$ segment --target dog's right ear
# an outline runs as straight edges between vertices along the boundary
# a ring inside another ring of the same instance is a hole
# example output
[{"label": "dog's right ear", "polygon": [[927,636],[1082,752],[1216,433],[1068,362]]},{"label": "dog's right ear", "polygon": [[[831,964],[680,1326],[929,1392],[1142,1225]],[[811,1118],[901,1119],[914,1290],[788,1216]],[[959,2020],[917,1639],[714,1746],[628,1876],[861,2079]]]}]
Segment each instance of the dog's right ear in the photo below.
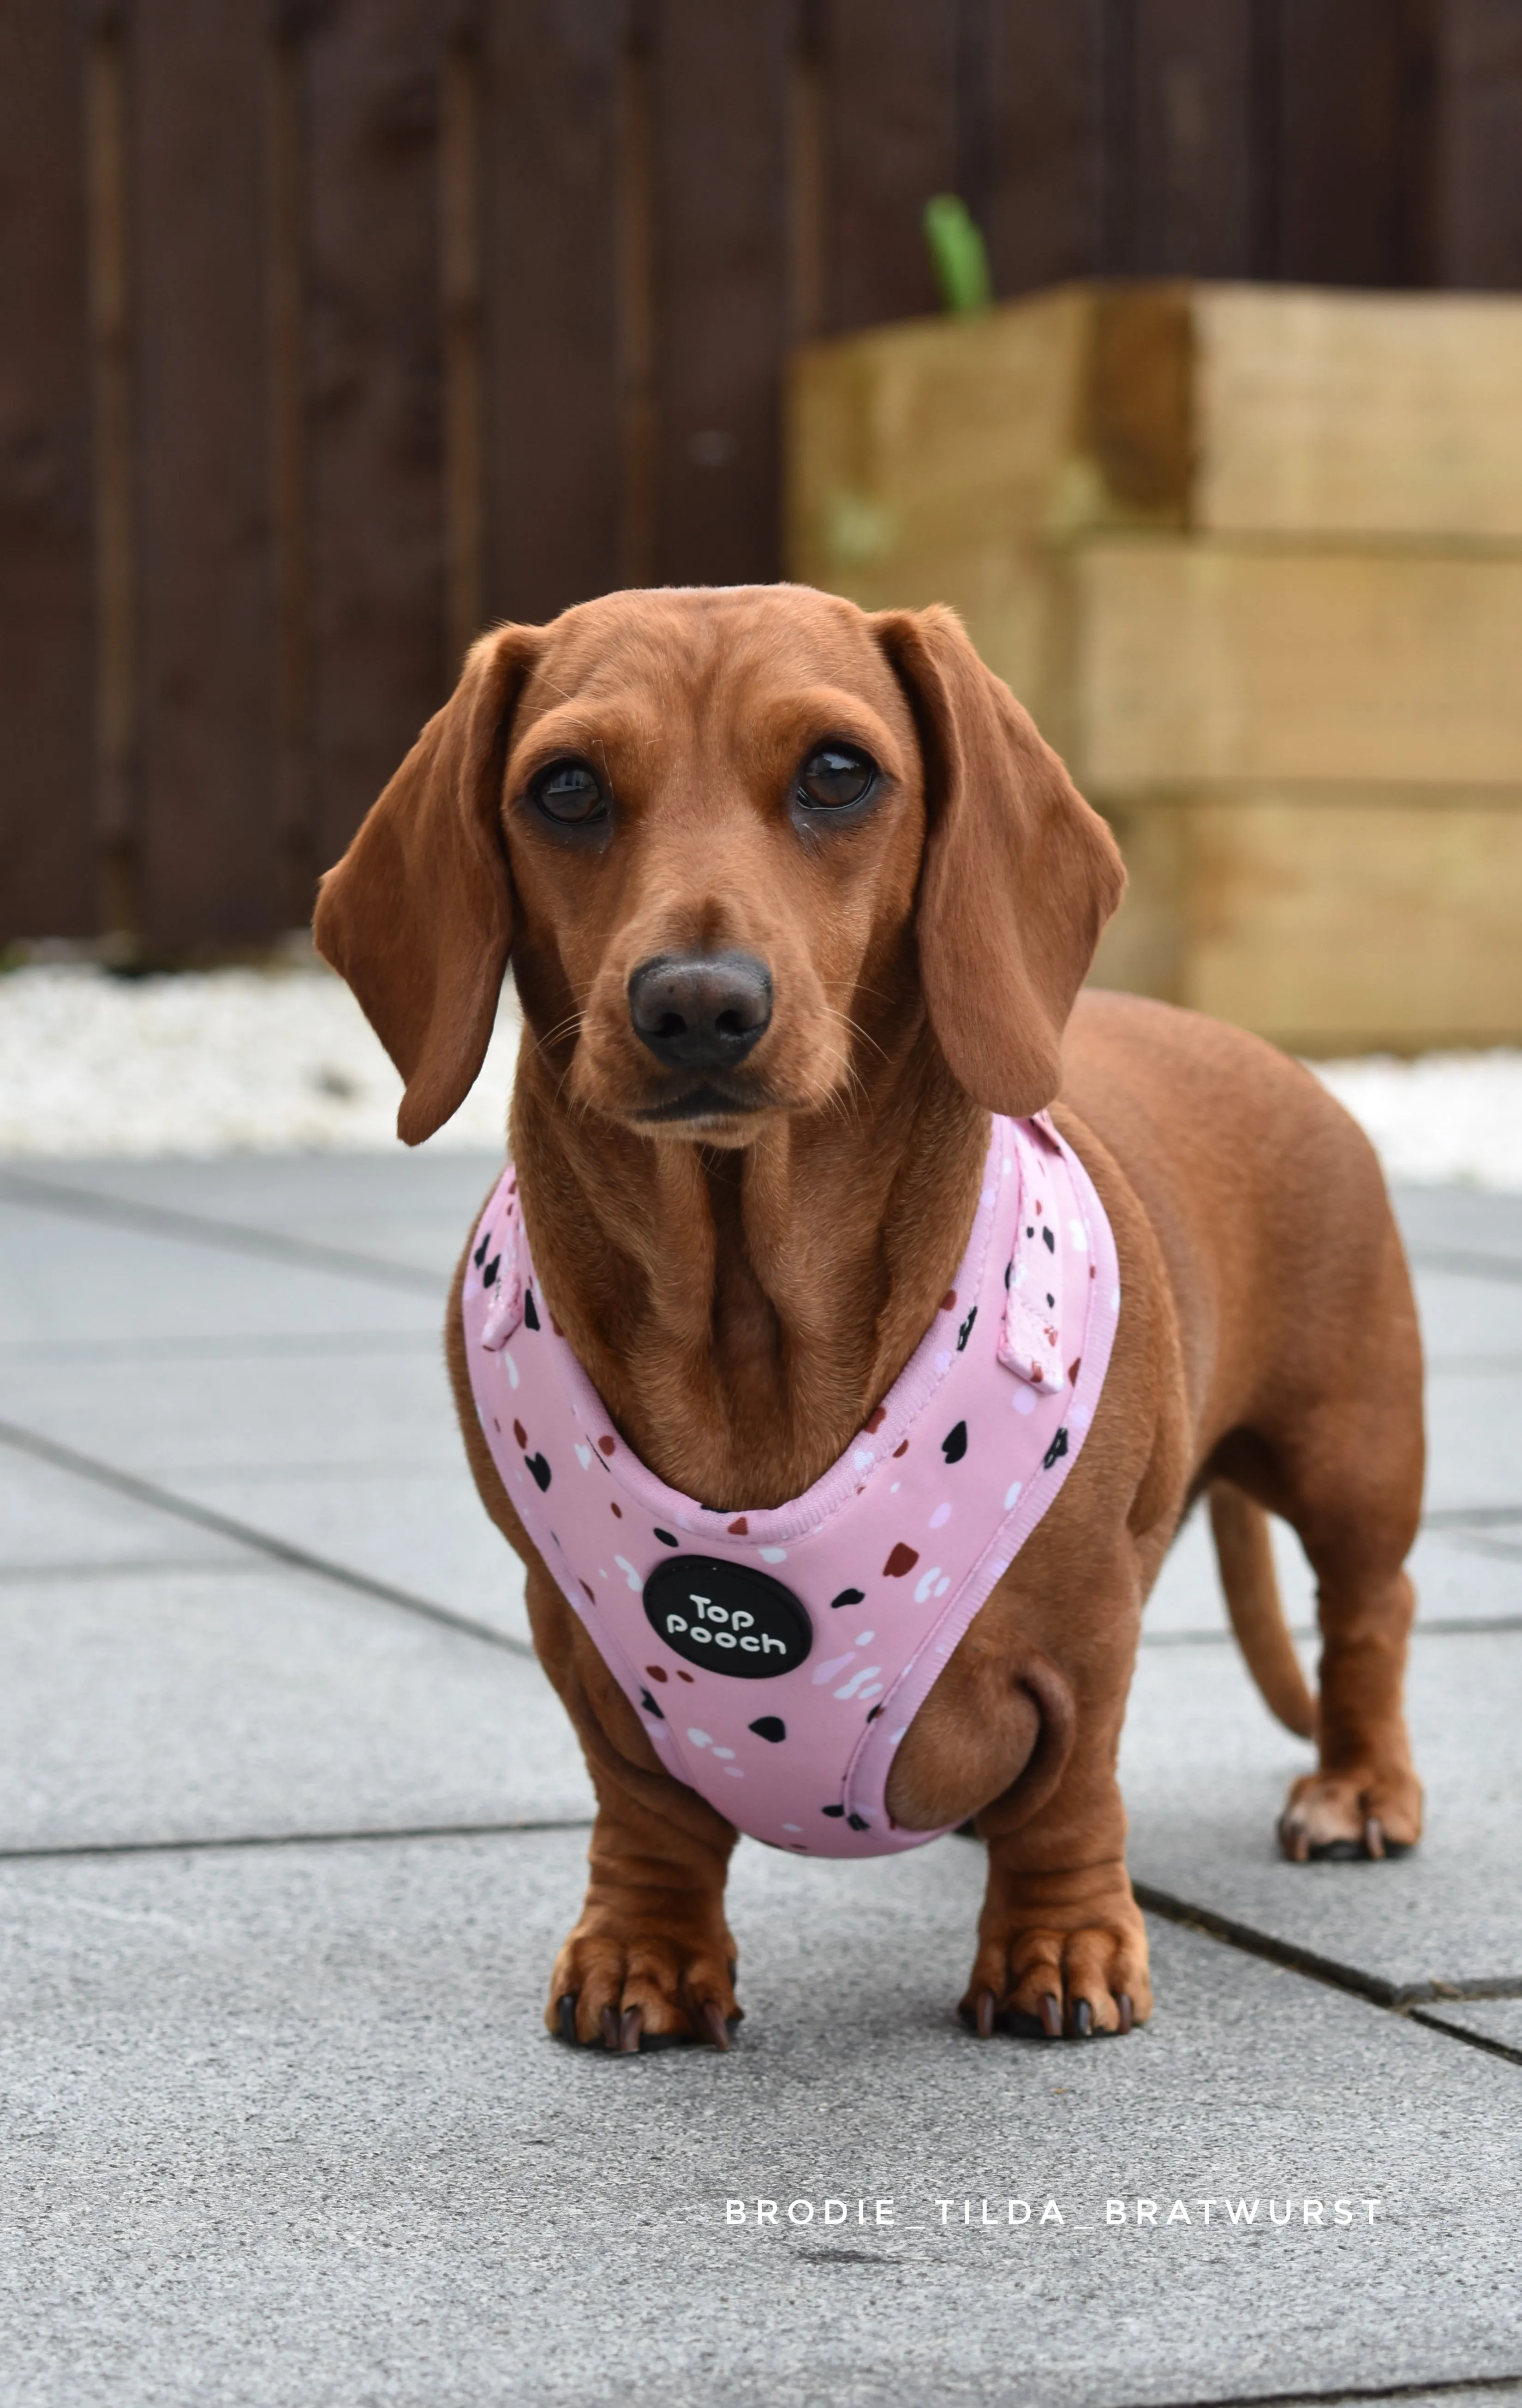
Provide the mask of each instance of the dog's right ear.
[{"label": "dog's right ear", "polygon": [[542,639],[537,629],[506,626],[478,639],[469,653],[455,695],[433,719],[368,814],[341,861],[322,878],[312,930],[319,952],[347,981],[406,1084],[397,1119],[398,1135],[410,1145],[429,1138],[463,1102],[486,1055],[511,944],[511,889],[500,817],[501,785],[512,708]]}]

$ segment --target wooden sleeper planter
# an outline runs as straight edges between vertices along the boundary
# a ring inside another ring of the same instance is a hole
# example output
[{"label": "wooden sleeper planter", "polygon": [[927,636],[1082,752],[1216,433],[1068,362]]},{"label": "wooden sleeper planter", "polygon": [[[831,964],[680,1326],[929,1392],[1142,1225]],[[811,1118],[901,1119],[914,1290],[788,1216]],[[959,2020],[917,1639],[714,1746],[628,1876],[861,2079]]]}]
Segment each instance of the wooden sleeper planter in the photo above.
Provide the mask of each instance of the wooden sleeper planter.
[{"label": "wooden sleeper planter", "polygon": [[1522,1036],[1522,300],[1174,282],[1069,286],[966,320],[914,321],[797,353],[789,394],[788,516],[790,573],[873,608],[949,601],[1115,826],[1131,872],[1131,894],[1102,949],[1096,978],[1198,1007],[1312,1053],[1492,1042]]}]

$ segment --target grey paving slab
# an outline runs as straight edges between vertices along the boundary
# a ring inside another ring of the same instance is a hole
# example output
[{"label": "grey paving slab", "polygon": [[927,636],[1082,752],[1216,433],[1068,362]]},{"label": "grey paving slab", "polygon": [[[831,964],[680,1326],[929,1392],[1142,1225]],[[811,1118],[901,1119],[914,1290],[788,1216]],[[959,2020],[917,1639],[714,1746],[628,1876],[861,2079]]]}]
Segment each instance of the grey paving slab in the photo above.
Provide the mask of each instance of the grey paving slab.
[{"label": "grey paving slab", "polygon": [[463,1463],[462,1446],[444,1362],[441,1328],[371,1332],[363,1349],[320,1337],[299,1347],[228,1343],[187,1356],[135,1350],[81,1359],[73,1350],[61,1359],[18,1363],[0,1358],[0,1414],[118,1465],[172,1484],[197,1469],[314,1470],[323,1467],[368,1468],[380,1480],[407,1466]]},{"label": "grey paving slab", "polygon": [[1507,1369],[1522,1380],[1522,1263],[1519,1259],[1517,1279],[1509,1283],[1417,1268],[1415,1285],[1427,1362],[1430,1369]]},{"label": "grey paving slab", "polygon": [[1504,1507],[1522,1514],[1522,1380],[1513,1371],[1499,1368],[1458,1372],[1430,1371],[1427,1384],[1429,1455],[1426,1503],[1428,1512],[1490,1512]]},{"label": "grey paving slab", "polygon": [[454,1466],[320,1468],[311,1476],[277,1469],[265,1473],[195,1473],[176,1483],[179,1492],[221,1513],[523,1641],[529,1639],[522,1565],[487,1516],[477,1494],[462,1452]]},{"label": "grey paving slab", "polygon": [[398,1144],[393,1153],[377,1155],[308,1154],[239,1157],[207,1162],[101,1160],[7,1166],[12,1174],[141,1210],[196,1215],[230,1228],[249,1227],[435,1272],[446,1283],[461,1250],[468,1226],[501,1168],[502,1155],[490,1151],[434,1154],[411,1152]]},{"label": "grey paving slab", "polygon": [[981,1865],[965,1842],[868,1867],[801,1866],[744,1848],[732,1894],[749,2018],[731,2057],[685,2051],[622,2060],[563,2051],[537,2025],[546,1968],[580,1892],[582,1842],[573,1835],[0,1869],[0,1929],[9,1960],[1,2344],[14,2408],[194,2402],[644,2403],[1052,2403],[1161,2402],[1522,2374],[1515,2172],[1522,2133],[1518,2071],[1447,2037],[1166,1926],[1154,1932],[1160,2009],[1147,2034],[1084,2048],[967,2039],[948,2013],[969,1951]]},{"label": "grey paving slab", "polygon": [[1405,1241],[1420,1268],[1429,1256],[1464,1252],[1513,1261],[1522,1272],[1522,1196],[1458,1185],[1422,1187],[1407,1185],[1392,1189],[1393,1202]]},{"label": "grey paving slab", "polygon": [[1516,1703],[1522,1695],[1522,1635],[1430,1632],[1415,1641],[1408,1704],[1417,1765],[1427,1788],[1428,1828],[1419,1849],[1387,1863],[1288,1865],[1275,1851],[1273,1828],[1288,1781],[1313,1765],[1312,1752],[1272,1721],[1232,1651],[1207,1647],[1143,1650],[1123,1738],[1121,1770],[1131,1829],[1129,1857],[1137,1881],[1401,1991],[1501,1978],[1522,1980],[1522,1887],[1516,1877],[1517,1833],[1522,1829],[1522,1748]]},{"label": "grey paving slab", "polygon": [[167,1570],[0,1586],[0,1849],[50,1847],[588,1815],[590,1790],[569,1724],[537,1666],[408,1614],[301,1578],[253,1567],[242,1572]]},{"label": "grey paving slab", "polygon": [[325,1270],[196,1245],[168,1236],[84,1223],[0,1198],[0,1347],[46,1346],[60,1340],[109,1342],[132,1338],[159,1341],[195,1338],[346,1333],[357,1326],[406,1331],[436,1328],[441,1306],[433,1294],[352,1279]]},{"label": "grey paving slab", "polygon": [[40,1573],[66,1573],[87,1569],[102,1573],[117,1567],[143,1570],[168,1565],[238,1566],[245,1560],[242,1550],[45,1464],[0,1447],[0,1582],[34,1579]]},{"label": "grey paving slab", "polygon": [[363,1348],[340,1339],[223,1341],[193,1351],[130,1346],[102,1358],[70,1348],[58,1359],[0,1358],[0,1417],[235,1521],[524,1640],[523,1569],[485,1514],[468,1469],[435,1330],[370,1335]]}]

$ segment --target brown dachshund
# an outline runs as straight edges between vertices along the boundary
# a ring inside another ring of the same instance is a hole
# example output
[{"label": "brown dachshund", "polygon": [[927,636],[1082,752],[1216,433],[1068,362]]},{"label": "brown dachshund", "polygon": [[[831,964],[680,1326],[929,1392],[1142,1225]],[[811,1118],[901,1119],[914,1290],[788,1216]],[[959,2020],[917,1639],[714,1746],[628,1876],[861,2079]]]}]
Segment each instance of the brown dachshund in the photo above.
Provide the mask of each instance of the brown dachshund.
[{"label": "brown dachshund", "polygon": [[[509,957],[527,1023],[512,1106],[512,1149],[543,1295],[625,1442],[674,1489],[735,1513],[795,1498],[841,1457],[920,1342],[970,1237],[991,1113],[1053,1115],[1091,1177],[1115,1232],[1124,1301],[1101,1406],[1071,1476],[962,1638],[899,1747],[886,1796],[897,1826],[925,1831],[974,1817],[989,1855],[988,1890],[961,2014],[977,2030],[1124,2031],[1151,2012],[1145,1936],[1126,1871],[1117,1754],[1145,1598],[1189,1501],[1206,1489],[1229,1606],[1251,1670],[1279,1718],[1318,1743],[1319,1769],[1294,1783],[1279,1828],[1287,1855],[1385,1855],[1416,1842],[1422,1812],[1401,1703],[1423,1469],[1420,1345],[1406,1268],[1376,1161],[1359,1131],[1304,1069],[1247,1035],[1157,1003],[1078,991],[1124,880],[1108,831],[946,609],[866,615],[841,598],[783,587],[617,594],[477,643],[453,699],[430,724],[320,892],[316,940],[349,982],[406,1083],[398,1129],[416,1144],[457,1109],[480,1068]],[[578,1732],[598,1797],[586,1905],[553,1970],[547,2021],[583,2043],[727,2037],[738,2013],[723,1890],[734,1828],[661,1766],[631,1706],[526,1535],[484,1442],[467,1378],[457,1279],[447,1336],[466,1447],[487,1511],[522,1557],[535,1647]],[[1318,1578],[1321,1695],[1313,1704],[1283,1624],[1264,1512],[1293,1525]]]}]

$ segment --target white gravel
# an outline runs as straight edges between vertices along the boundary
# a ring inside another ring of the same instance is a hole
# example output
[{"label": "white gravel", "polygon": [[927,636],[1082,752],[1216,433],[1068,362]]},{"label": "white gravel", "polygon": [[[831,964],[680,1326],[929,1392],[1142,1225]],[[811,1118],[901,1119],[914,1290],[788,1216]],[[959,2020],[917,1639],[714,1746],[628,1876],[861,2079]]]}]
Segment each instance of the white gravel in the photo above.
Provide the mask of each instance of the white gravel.
[{"label": "white gravel", "polygon": [[[303,1151],[384,1151],[392,1146],[400,1082],[345,985],[321,968],[242,968],[122,981],[91,966],[31,965],[0,976],[0,1156],[184,1155]],[[1410,1063],[1381,1056],[1312,1066],[1370,1133],[1392,1179],[1522,1191],[1522,1051],[1427,1055]],[[501,1145],[519,1024],[509,990],[480,1079],[456,1117],[429,1142],[437,1150]]]},{"label": "white gravel", "polygon": [[[206,1155],[299,1151],[384,1151],[392,1148],[402,1083],[346,985],[323,968],[232,969],[122,981],[87,965],[38,965],[0,975],[0,1156]],[[505,1002],[482,1073],[459,1113],[428,1142],[436,1150],[502,1146],[519,1023],[509,996]]]},{"label": "white gravel", "polygon": [[1391,1181],[1416,1183],[1464,1183],[1495,1190],[1522,1191],[1522,1050],[1497,1049],[1472,1053],[1434,1053],[1407,1061],[1386,1055],[1311,1064],[1334,1095],[1366,1129]]}]

